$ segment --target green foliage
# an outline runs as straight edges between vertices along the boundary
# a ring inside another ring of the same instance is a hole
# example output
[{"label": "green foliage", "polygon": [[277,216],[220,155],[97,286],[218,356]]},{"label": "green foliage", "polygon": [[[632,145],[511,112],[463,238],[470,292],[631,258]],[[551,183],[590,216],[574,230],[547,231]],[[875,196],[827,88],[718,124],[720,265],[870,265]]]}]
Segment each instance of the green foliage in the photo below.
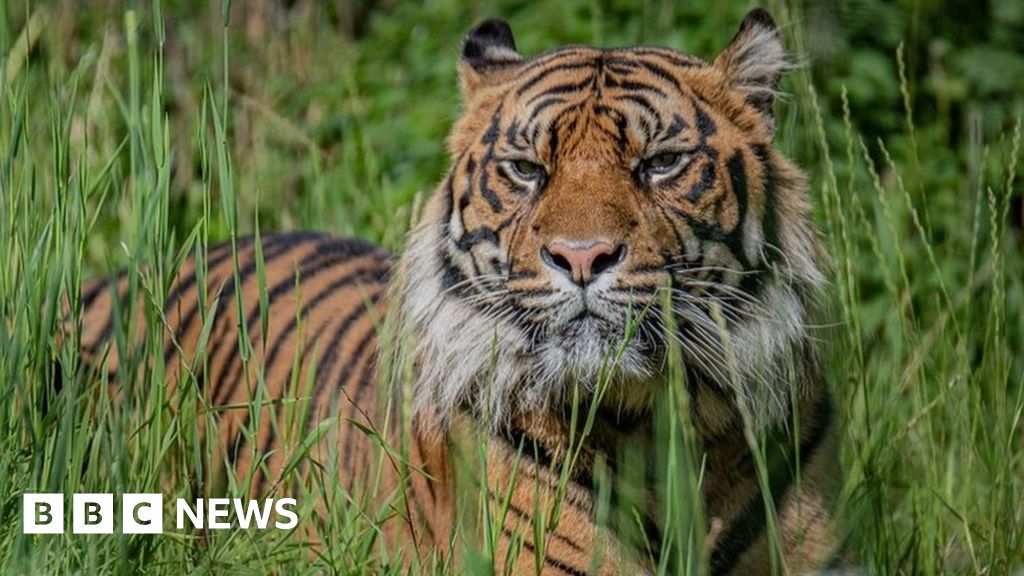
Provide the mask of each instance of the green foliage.
[{"label": "green foliage", "polygon": [[[710,58],[730,39],[747,6],[713,1],[573,1],[531,6],[508,0],[488,5],[451,0],[416,2],[235,2],[226,23],[218,3],[178,2],[130,11],[104,3],[5,3],[0,8],[0,522],[0,565],[5,572],[220,572],[230,567],[255,573],[400,571],[400,557],[377,546],[376,517],[368,517],[328,468],[297,490],[330,504],[317,531],[327,547],[315,558],[285,536],[173,534],[151,537],[32,538],[19,535],[20,495],[23,491],[159,491],[164,480],[208,473],[205,454],[224,452],[214,439],[200,446],[197,425],[207,414],[195,379],[180,387],[177,414],[164,410],[158,304],[144,308],[152,327],[143,347],[131,347],[124,373],[153,369],[126,380],[122,405],[80,370],[75,337],[56,342],[64,296],[75,302],[82,279],[123,267],[132,271],[132,290],[159,304],[182,257],[247,230],[313,229],[369,238],[399,249],[417,195],[429,194],[447,166],[444,138],[459,109],[455,58],[462,33],[482,17],[501,15],[512,22],[521,51],[532,55],[565,43],[660,44]],[[1021,123],[1024,101],[1024,1],[855,0],[825,1],[769,1],[802,67],[787,78],[778,117],[779,146],[808,169],[817,221],[832,258],[831,285],[819,333],[843,422],[841,448],[845,471],[845,529],[858,560],[877,573],[1005,573],[1024,565],[1024,437],[1020,421],[1024,404],[1024,280]],[[686,423],[674,423],[669,458],[683,458],[690,448]],[[693,547],[697,533],[675,509],[678,548]],[[695,471],[684,465],[671,483],[692,488]],[[235,491],[246,492],[249,478],[228,478]],[[180,481],[174,496],[191,497],[189,481]],[[127,329],[114,334],[126,351]],[[259,395],[247,409],[263,409]]]}]

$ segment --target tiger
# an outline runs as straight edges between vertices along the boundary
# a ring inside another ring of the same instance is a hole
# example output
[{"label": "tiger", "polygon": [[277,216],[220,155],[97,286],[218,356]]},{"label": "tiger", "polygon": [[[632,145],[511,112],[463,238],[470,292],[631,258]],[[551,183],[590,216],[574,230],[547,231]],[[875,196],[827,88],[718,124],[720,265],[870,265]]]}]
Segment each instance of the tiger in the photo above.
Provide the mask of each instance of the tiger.
[{"label": "tiger", "polygon": [[[458,66],[462,111],[446,140],[451,167],[424,204],[398,257],[368,242],[305,231],[248,237],[210,247],[200,267],[194,257],[185,261],[159,311],[166,333],[163,359],[170,387],[187,371],[201,381],[210,408],[249,403],[258,377],[274,401],[294,396],[292,374],[312,375],[307,398],[313,423],[330,415],[361,425],[340,426],[334,441],[343,478],[365,474],[377,446],[365,429],[406,434],[406,473],[383,467],[391,487],[401,485],[408,505],[394,537],[411,541],[415,554],[457,555],[457,448],[465,439],[485,438],[484,474],[477,478],[493,503],[506,504],[491,561],[506,573],[569,575],[655,572],[663,529],[653,515],[644,518],[647,552],[629,549],[612,526],[596,521],[598,473],[615,474],[615,451],[649,449],[655,438],[652,415],[667,384],[671,350],[681,356],[692,421],[701,453],[700,495],[708,534],[702,569],[711,574],[765,574],[781,568],[799,574],[833,561],[840,547],[835,506],[839,484],[835,411],[809,324],[819,308],[828,260],[812,220],[807,177],[775,147],[774,105],[781,77],[792,65],[770,13],[754,8],[721,54],[709,61],[668,48],[565,46],[528,59],[519,53],[509,23],[494,18],[475,25],[463,39]],[[257,493],[274,490],[288,456],[275,436],[281,408],[268,401],[259,415],[259,435],[249,437],[251,410],[222,410],[211,433],[227,448],[227,466],[255,472]],[[85,284],[80,296],[81,357],[116,378],[121,348],[109,339],[129,289],[128,275]],[[386,337],[405,342],[396,348],[411,359],[410,381],[397,388],[386,384]],[[383,423],[382,407],[408,400],[409,426]],[[581,435],[569,415],[582,406],[596,415],[590,433]],[[763,437],[767,474],[760,479],[751,438]],[[251,441],[266,461],[251,462]],[[555,514],[537,530],[536,514]],[[778,542],[769,538],[769,523],[778,526]],[[765,502],[774,504],[774,522],[769,520]]]}]

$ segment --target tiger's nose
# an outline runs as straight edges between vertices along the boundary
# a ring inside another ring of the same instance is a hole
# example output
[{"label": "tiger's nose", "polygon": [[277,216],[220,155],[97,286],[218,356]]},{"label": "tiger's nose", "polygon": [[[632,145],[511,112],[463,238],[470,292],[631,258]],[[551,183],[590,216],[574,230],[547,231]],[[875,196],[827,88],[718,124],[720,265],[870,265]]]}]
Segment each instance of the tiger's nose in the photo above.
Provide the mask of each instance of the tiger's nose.
[{"label": "tiger's nose", "polygon": [[546,245],[541,248],[541,256],[546,265],[555,270],[568,276],[578,285],[585,286],[595,277],[617,266],[625,259],[626,247],[623,243],[615,246],[610,243],[602,241],[587,243],[573,243],[557,241]]}]

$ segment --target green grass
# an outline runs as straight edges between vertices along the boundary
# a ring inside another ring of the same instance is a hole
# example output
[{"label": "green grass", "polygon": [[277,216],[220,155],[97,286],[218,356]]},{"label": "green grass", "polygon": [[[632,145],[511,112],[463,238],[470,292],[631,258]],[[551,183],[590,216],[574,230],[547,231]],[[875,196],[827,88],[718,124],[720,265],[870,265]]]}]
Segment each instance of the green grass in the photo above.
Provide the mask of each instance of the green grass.
[{"label": "green grass", "polygon": [[[142,347],[126,347],[128,317],[113,334],[127,357],[123,385],[122,403],[80,369],[74,338],[56,345],[62,297],[76,298],[82,279],[120,269],[131,271],[132,292],[161,303],[182,257],[251,230],[314,229],[359,236],[399,249],[418,195],[428,194],[445,169],[444,135],[458,110],[454,59],[460,37],[475,20],[500,13],[511,21],[524,54],[571,42],[613,44],[655,43],[710,57],[728,41],[747,6],[717,2],[561,2],[556,6],[524,8],[508,2],[492,11],[444,0],[424,5],[339,3],[323,9],[302,1],[289,11],[255,2],[251,10],[191,5],[119,7],[13,2],[0,7],[0,515],[0,571],[8,573],[218,573],[230,567],[251,573],[400,571],[395,551],[380,549],[375,525],[388,513],[352,500],[329,465],[295,488],[301,504],[326,501],[329,512],[315,528],[325,545],[314,557],[292,537],[274,532],[168,533],[162,536],[28,537],[20,534],[21,492],[167,492],[167,497],[198,497],[190,477],[211,473],[208,454],[224,454],[216,439],[199,440],[197,421],[208,417],[194,382],[166,399],[158,305],[143,308],[151,327]],[[1013,71],[1024,59],[1010,47],[1024,14],[1021,2],[999,3],[981,37],[950,35],[960,22],[939,17],[944,3],[844,2],[831,39],[816,3],[768,1],[795,52],[812,60],[787,78],[788,98],[779,106],[779,146],[808,169],[817,222],[831,257],[830,284],[818,334],[840,413],[846,530],[859,563],[880,574],[1003,573],[1024,567],[1024,255],[1021,225],[1021,100]],[[683,494],[670,513],[677,550],[700,549],[699,509],[691,498],[697,475],[685,418],[670,418],[669,483]],[[696,566],[665,559],[665,573],[694,572]],[[310,445],[298,426],[282,435],[296,446]],[[249,478],[229,478],[231,492],[246,492]],[[686,395],[673,390],[670,403],[685,413]],[[964,34],[974,33],[981,16],[964,17]],[[1006,67],[1005,79],[984,69],[988,61]],[[344,10],[354,10],[366,24],[351,27]],[[487,542],[481,543],[477,567],[486,564]],[[309,417],[295,404],[289,422]],[[259,392],[247,410],[264,408]],[[25,22],[35,12],[38,31]]]}]

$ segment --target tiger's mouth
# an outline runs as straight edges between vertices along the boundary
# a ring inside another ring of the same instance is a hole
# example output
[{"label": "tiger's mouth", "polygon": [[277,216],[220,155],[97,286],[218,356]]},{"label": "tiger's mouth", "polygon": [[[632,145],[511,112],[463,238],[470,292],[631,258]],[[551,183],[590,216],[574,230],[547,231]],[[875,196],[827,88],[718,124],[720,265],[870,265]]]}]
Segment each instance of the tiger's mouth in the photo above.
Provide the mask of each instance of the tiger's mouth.
[{"label": "tiger's mouth", "polygon": [[622,326],[613,320],[604,317],[588,309],[582,311],[574,317],[562,324],[558,329],[558,335],[563,341],[572,342],[589,338],[595,338],[606,341],[610,344],[622,337]]},{"label": "tiger's mouth", "polygon": [[627,310],[609,304],[601,299],[580,297],[562,307],[549,324],[538,348],[538,354],[547,373],[559,373],[564,381],[577,381],[594,384],[603,379],[620,380],[644,380],[652,377],[658,364],[657,347],[646,332],[630,329],[630,315]]},{"label": "tiger's mouth", "polygon": [[581,326],[588,326],[604,330],[614,328],[620,331],[626,326],[625,318],[602,302],[592,296],[588,298],[584,293],[559,308],[552,319],[551,325],[554,330],[579,330]]}]

